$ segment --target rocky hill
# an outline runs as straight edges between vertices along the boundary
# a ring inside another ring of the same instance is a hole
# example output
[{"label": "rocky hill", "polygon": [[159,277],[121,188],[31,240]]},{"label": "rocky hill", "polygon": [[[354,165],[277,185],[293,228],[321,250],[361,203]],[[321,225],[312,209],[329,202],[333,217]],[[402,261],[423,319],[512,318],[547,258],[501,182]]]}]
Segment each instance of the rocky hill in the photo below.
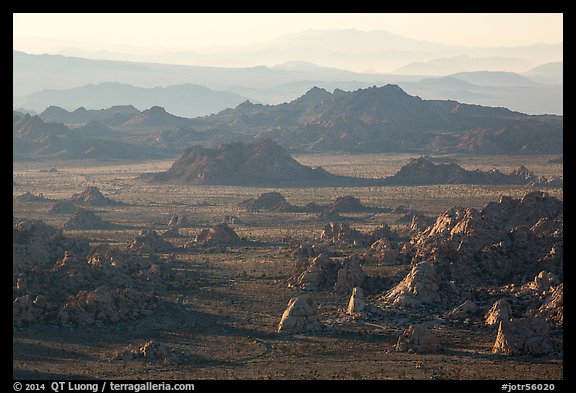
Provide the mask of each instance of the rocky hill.
[{"label": "rocky hill", "polygon": [[[286,150],[270,139],[264,139],[257,143],[251,144],[235,143],[221,145],[214,149],[205,148],[197,145],[190,148],[165,172],[143,174],[138,178],[150,182],[202,185],[283,186],[287,187],[302,186],[359,186],[454,184],[513,184],[537,187],[563,187],[563,180],[559,178],[548,178],[535,175],[523,166],[509,174],[494,170],[486,172],[478,170],[467,170],[454,163],[435,163],[430,159],[423,157],[412,159],[393,176],[382,178],[360,178],[333,175],[322,168],[311,168],[298,163]],[[360,211],[367,209],[356,198],[349,196],[340,198],[331,206],[325,207],[317,206],[299,207],[288,204],[280,193],[263,193],[259,199],[244,201],[243,206],[250,210],[307,211],[321,211],[333,212]]]},{"label": "rocky hill", "polygon": [[327,172],[321,168],[311,168],[298,163],[290,154],[276,143],[269,139],[265,139],[253,144],[235,143],[221,145],[214,149],[210,149],[197,146],[188,149],[166,172],[141,175],[142,179],[152,182],[166,182],[188,184],[202,184],[209,185],[216,184],[239,185],[284,185],[291,186],[298,184],[315,183],[334,180],[338,177]]},{"label": "rocky hill", "polygon": [[541,176],[539,177],[535,175],[523,166],[509,174],[505,174],[497,170],[493,170],[486,172],[478,170],[467,170],[454,163],[435,163],[424,157],[413,159],[399,170],[396,174],[383,180],[384,184],[397,185],[415,185],[438,184],[521,184],[539,187],[563,187],[563,180],[559,178],[553,178],[549,179]]}]

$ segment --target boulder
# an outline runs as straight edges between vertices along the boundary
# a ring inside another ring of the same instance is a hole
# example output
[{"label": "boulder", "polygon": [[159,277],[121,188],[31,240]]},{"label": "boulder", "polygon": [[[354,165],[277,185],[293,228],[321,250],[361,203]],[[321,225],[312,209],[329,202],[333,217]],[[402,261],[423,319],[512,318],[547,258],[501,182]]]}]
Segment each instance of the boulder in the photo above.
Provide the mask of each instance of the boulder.
[{"label": "boulder", "polygon": [[317,330],[321,328],[321,326],[317,312],[318,305],[313,299],[306,295],[301,295],[290,300],[286,309],[283,314],[277,330],[280,333],[293,333]]},{"label": "boulder", "polygon": [[551,339],[549,333],[549,328],[548,324],[544,319],[538,318],[522,318],[513,320],[501,320],[500,322],[496,339],[492,349],[492,353],[497,353],[509,355],[544,355],[556,351],[557,347]]},{"label": "boulder", "polygon": [[74,324],[75,325],[91,325],[97,323],[108,323],[128,319],[150,314],[150,303],[154,300],[151,295],[129,288],[110,288],[106,286],[101,286],[91,291],[80,291],[78,294],[70,296],[59,312],[56,319],[60,325]]},{"label": "boulder", "polygon": [[320,254],[312,260],[310,264],[301,273],[297,275],[294,284],[304,290],[319,290],[331,288],[337,280],[339,264],[326,256],[325,254]]},{"label": "boulder", "polygon": [[463,304],[455,308],[447,314],[447,319],[451,320],[456,319],[462,319],[466,318],[475,313],[478,309],[477,305],[470,300],[466,300]]},{"label": "boulder", "polygon": [[369,251],[365,255],[365,259],[368,260],[374,261],[380,264],[387,265],[395,265],[402,264],[402,259],[400,253],[395,244],[391,242],[384,238],[378,240],[371,245]]},{"label": "boulder", "polygon": [[244,207],[248,210],[253,211],[279,211],[277,212],[293,211],[295,208],[287,202],[284,196],[278,192],[267,192],[260,194],[259,198],[253,199],[249,199],[244,201],[240,203],[240,206]]},{"label": "boulder", "polygon": [[347,314],[352,315],[362,313],[366,304],[365,302],[363,290],[359,287],[355,287],[352,291],[351,297],[350,297],[347,309]]},{"label": "boulder", "polygon": [[179,228],[176,226],[172,226],[161,234],[162,237],[167,238],[177,238],[182,236],[179,231]]},{"label": "boulder", "polygon": [[194,238],[194,243],[198,244],[207,245],[231,245],[239,243],[241,240],[234,230],[225,223],[220,223],[215,225],[211,228],[202,229],[200,233]]},{"label": "boulder", "polygon": [[141,252],[154,253],[166,253],[171,252],[177,249],[177,247],[171,243],[164,239],[164,237],[159,235],[156,231],[146,229],[141,231],[139,235],[132,241],[129,247],[132,250]]},{"label": "boulder", "polygon": [[353,256],[352,257],[346,258],[342,264],[341,268],[338,270],[336,283],[334,285],[334,291],[341,293],[348,293],[355,287],[361,286],[363,282],[366,277],[366,275],[360,266],[358,257]]},{"label": "boulder", "polygon": [[550,272],[542,271],[536,276],[535,276],[534,280],[526,285],[530,288],[540,291],[548,291],[550,288],[559,284],[559,280],[557,276]]},{"label": "boulder", "polygon": [[328,212],[334,213],[349,212],[359,212],[364,211],[368,208],[363,205],[359,199],[355,197],[350,195],[345,196],[337,197],[335,201],[330,205],[328,207]]},{"label": "boulder", "polygon": [[187,219],[186,216],[182,215],[178,216],[179,215],[172,215],[168,223],[169,228],[170,227],[186,227],[190,226],[190,224]]},{"label": "boulder", "polygon": [[418,353],[435,352],[440,350],[441,346],[436,338],[428,328],[423,325],[413,325],[408,328],[399,336],[395,349],[397,351],[402,351],[402,352],[411,350]]},{"label": "boulder", "polygon": [[422,303],[432,303],[438,301],[440,297],[439,293],[440,277],[436,272],[434,265],[429,262],[420,262],[413,267],[408,275],[398,284],[387,292],[384,297],[384,301],[393,307],[397,307],[402,308]]},{"label": "boulder", "polygon": [[512,313],[511,308],[508,302],[504,299],[500,299],[495,302],[485,316],[485,321],[486,325],[491,326],[499,324],[501,320],[509,321],[512,317]]},{"label": "boulder", "polygon": [[557,286],[550,289],[550,295],[546,298],[541,306],[537,309],[529,311],[529,315],[540,317],[552,322],[562,325],[563,323],[563,282]]},{"label": "boulder", "polygon": [[336,223],[330,222],[323,227],[320,237],[322,239],[334,242],[355,243],[362,244],[364,239],[363,234],[355,229],[351,228],[349,224],[344,222],[340,223]]}]

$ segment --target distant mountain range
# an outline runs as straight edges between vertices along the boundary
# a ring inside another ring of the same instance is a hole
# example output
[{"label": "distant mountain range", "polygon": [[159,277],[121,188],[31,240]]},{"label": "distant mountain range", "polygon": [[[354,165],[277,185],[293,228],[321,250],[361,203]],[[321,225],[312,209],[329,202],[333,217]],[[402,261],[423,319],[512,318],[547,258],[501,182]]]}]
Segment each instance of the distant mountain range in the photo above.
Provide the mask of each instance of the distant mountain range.
[{"label": "distant mountain range", "polygon": [[[451,71],[461,70],[466,72],[448,73],[444,76],[362,73],[327,67],[322,67],[308,62],[292,61],[273,67],[253,67],[247,68],[192,66],[82,59],[55,55],[33,55],[13,50],[13,109],[41,112],[50,106],[56,105],[68,110],[74,110],[80,106],[90,109],[100,109],[118,105],[132,105],[141,110],[155,105],[164,107],[168,112],[185,117],[204,116],[234,107],[247,99],[255,103],[278,104],[294,100],[316,85],[331,91],[335,89],[350,90],[391,83],[397,84],[411,93],[426,99],[451,99],[466,103],[503,107],[530,114],[563,114],[563,75],[562,62],[541,65],[521,74],[509,72],[468,71],[470,67],[451,67]],[[455,59],[469,59],[458,63],[473,64],[478,58],[460,56]]]},{"label": "distant mountain range", "polygon": [[[521,72],[543,63],[563,60],[563,44],[539,44],[516,47],[490,47],[484,48],[449,45],[426,41],[415,40],[383,30],[363,31],[352,29],[337,29],[319,30],[311,29],[283,35],[267,42],[264,34],[262,43],[226,48],[210,48],[209,53],[196,51],[187,51],[164,53],[154,56],[136,57],[120,53],[100,52],[88,52],[70,48],[60,53],[70,56],[90,58],[138,61],[150,63],[156,62],[205,66],[250,67],[262,65],[270,66],[296,61],[305,61],[330,67],[372,73],[390,73],[402,67],[414,62],[431,63],[439,59],[457,59],[464,56],[475,59],[483,68],[462,68],[455,70],[446,70],[437,75],[444,75],[463,71],[496,70],[500,71]],[[380,83],[400,81],[380,81]]]},{"label": "distant mountain range", "polygon": [[[506,109],[460,103],[452,100],[425,100],[408,94],[395,84],[347,92],[337,89],[332,93],[317,87],[291,102],[272,106],[252,103],[248,101],[210,116],[193,118],[177,117],[157,105],[141,112],[128,105],[100,111],[81,109],[71,112],[53,106],[36,117],[14,111],[13,122],[14,153],[16,158],[57,156],[62,158],[81,157],[109,157],[128,158],[168,156],[182,153],[186,147],[194,144],[213,145],[235,142],[253,142],[265,137],[292,151],[309,152],[376,152],[449,153],[500,154],[535,153],[560,154],[563,150],[563,117],[550,115],[528,115]],[[70,124],[66,126],[53,121]]]},{"label": "distant mountain range", "polygon": [[119,106],[132,105],[138,108],[142,109],[157,105],[168,108],[174,114],[184,116],[193,117],[216,113],[228,107],[233,107],[248,99],[235,93],[215,91],[199,85],[184,84],[166,87],[145,88],[133,86],[126,84],[108,82],[95,85],[88,85],[72,89],[56,90],[44,90],[14,100],[14,105],[31,109],[39,112],[50,106],[58,106],[65,109],[72,110],[78,108],[79,104],[89,109],[106,108],[112,106]]}]

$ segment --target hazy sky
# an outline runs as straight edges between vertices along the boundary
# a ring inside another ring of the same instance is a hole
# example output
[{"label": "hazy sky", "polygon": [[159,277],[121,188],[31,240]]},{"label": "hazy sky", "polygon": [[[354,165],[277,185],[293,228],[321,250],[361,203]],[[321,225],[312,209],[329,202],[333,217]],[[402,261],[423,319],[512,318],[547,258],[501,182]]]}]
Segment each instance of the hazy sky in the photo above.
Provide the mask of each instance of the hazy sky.
[{"label": "hazy sky", "polygon": [[348,29],[353,28],[364,31],[383,30],[414,39],[449,44],[486,47],[495,46],[517,46],[544,43],[556,44],[563,41],[563,14],[531,14],[527,13],[489,14],[389,14],[383,13],[361,14],[338,13],[290,14],[166,14],[13,14],[13,48],[31,53],[54,53],[66,47],[75,47],[86,50],[122,50],[136,54],[156,54],[172,50],[206,50],[221,46],[236,46],[268,41],[287,33],[294,33],[309,29]]}]

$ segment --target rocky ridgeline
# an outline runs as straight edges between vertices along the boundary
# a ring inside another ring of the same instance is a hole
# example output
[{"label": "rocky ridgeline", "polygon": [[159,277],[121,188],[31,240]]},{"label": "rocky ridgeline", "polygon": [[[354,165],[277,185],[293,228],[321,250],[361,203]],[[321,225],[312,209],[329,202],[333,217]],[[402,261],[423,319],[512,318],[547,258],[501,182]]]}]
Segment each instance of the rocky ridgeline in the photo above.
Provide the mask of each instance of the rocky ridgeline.
[{"label": "rocky ridgeline", "polygon": [[183,281],[183,275],[171,269],[167,263],[154,254],[144,255],[137,253],[129,248],[124,249],[103,245],[90,247],[85,240],[67,238],[58,230],[40,221],[21,221],[14,226],[13,305],[13,324],[17,327],[29,324],[48,323],[80,325],[107,323],[149,315],[159,301],[151,292],[163,289],[167,284],[176,285]]},{"label": "rocky ridgeline", "polygon": [[427,261],[433,263],[435,269],[446,280],[452,280],[460,284],[502,284],[521,281],[527,277],[532,277],[542,270],[550,271],[562,278],[563,256],[563,202],[543,192],[532,192],[519,199],[504,197],[497,203],[489,203],[481,209],[467,208],[460,209],[450,208],[436,218],[436,222],[414,236],[411,241],[413,257],[412,263]]}]

